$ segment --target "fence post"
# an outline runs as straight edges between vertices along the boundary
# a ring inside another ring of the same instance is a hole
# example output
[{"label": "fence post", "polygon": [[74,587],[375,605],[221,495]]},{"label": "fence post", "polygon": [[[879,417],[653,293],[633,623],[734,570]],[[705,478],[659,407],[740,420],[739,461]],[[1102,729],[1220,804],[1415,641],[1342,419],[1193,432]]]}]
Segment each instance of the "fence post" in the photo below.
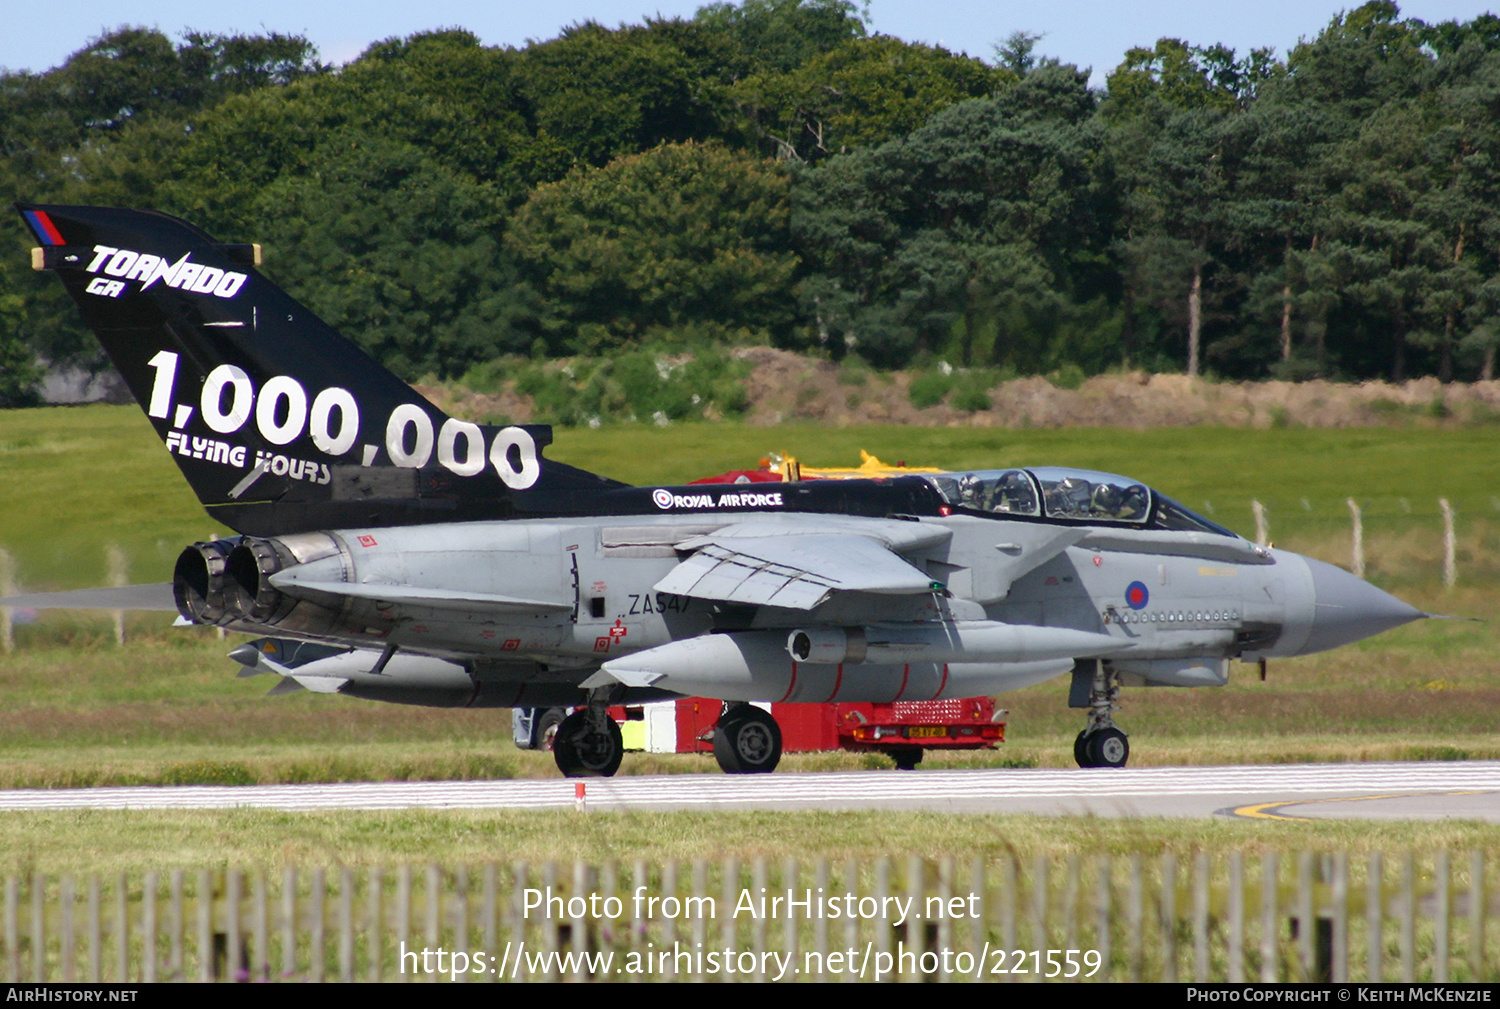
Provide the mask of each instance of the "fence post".
[{"label": "fence post", "polygon": [[1433,879],[1434,897],[1433,906],[1434,928],[1434,952],[1433,981],[1440,983],[1449,982],[1450,926],[1450,855],[1446,848],[1437,853]]},{"label": "fence post", "polygon": [[91,983],[100,983],[102,979],[102,957],[101,950],[102,936],[101,913],[101,882],[98,873],[92,873],[89,878],[88,891],[88,931],[89,963],[87,980]]},{"label": "fence post", "polygon": [[218,955],[219,947],[213,927],[214,878],[208,869],[198,871],[195,897],[197,918],[196,927],[197,938],[196,945],[199,962],[198,980],[205,983],[218,980]]},{"label": "fence post", "polygon": [[1209,954],[1209,930],[1210,906],[1209,880],[1211,869],[1208,852],[1200,851],[1194,856],[1193,886],[1194,982],[1205,982],[1209,980],[1210,959]]},{"label": "fence post", "polygon": [[225,953],[222,967],[216,967],[217,976],[222,980],[241,981],[250,981],[243,932],[241,925],[242,875],[239,869],[231,869],[226,872],[224,892],[225,912],[222,930],[215,929],[216,945],[222,934]]},{"label": "fence post", "polygon": [[1042,950],[1048,948],[1047,919],[1049,880],[1049,860],[1045,854],[1039,853],[1033,858],[1032,879],[1031,926],[1031,949]]},{"label": "fence post", "polygon": [[[1014,853],[1008,853],[1001,864],[1001,872],[1003,891],[1000,913],[1000,930],[1003,946],[1006,951],[1017,948],[1017,895],[1019,883],[1017,860]],[[1001,976],[1006,983],[1013,982],[1015,976],[1008,972]]]},{"label": "fence post", "polygon": [[[354,971],[354,944],[355,938],[354,903],[354,875],[351,868],[345,866],[340,869],[339,890],[339,928],[338,949],[339,979],[340,983],[351,983],[355,980]],[[461,934],[458,938],[457,948],[466,949],[464,943],[465,937]]]},{"label": "fence post", "polygon": [[169,879],[169,901],[167,918],[168,938],[168,954],[167,969],[169,977],[175,981],[185,980],[184,965],[184,945],[185,913],[184,909],[185,871],[181,869],[172,870]]},{"label": "fence post", "polygon": [[[846,892],[854,892],[859,880],[859,868],[856,859],[850,856],[844,863],[843,872],[843,881]],[[853,948],[858,946],[859,930],[859,918],[848,914],[844,923],[846,947]],[[844,972],[840,978],[845,982],[851,982],[855,979],[850,972]],[[726,867],[725,872],[727,877],[730,870]],[[735,906],[731,903],[726,901],[726,906]],[[730,866],[735,865],[731,859]]]},{"label": "fence post", "polygon": [[1260,980],[1264,983],[1275,983],[1280,981],[1277,930],[1279,926],[1278,895],[1278,862],[1276,851],[1266,851],[1262,857],[1261,971]]},{"label": "fence post", "polygon": [[[692,870],[692,895],[700,899],[699,908],[705,905],[700,900],[708,896],[708,864],[703,858],[694,859]],[[707,922],[704,916],[698,915],[693,920],[692,931],[696,949],[708,948]],[[823,892],[832,892],[829,863],[823,858],[818,865],[818,885],[824,888]],[[602,882],[605,897],[612,896],[616,887],[612,870]],[[819,925],[822,929],[820,952],[826,952],[826,918],[819,918]],[[707,978],[699,976],[696,980],[703,983]],[[602,936],[599,949],[604,947]]]},{"label": "fence post", "polygon": [[1365,567],[1362,520],[1362,514],[1359,506],[1353,498],[1349,497],[1345,500],[1352,516],[1352,537],[1351,570],[1357,577],[1363,578],[1365,574]]},{"label": "fence post", "polygon": [[64,873],[61,877],[58,896],[60,915],[59,939],[62,983],[69,984],[75,981],[76,970],[74,917],[75,893],[74,877],[72,873]]},{"label": "fence post", "polygon": [[[10,596],[16,594],[15,575],[15,567],[12,555],[6,550],[0,547],[0,596]],[[14,637],[11,608],[7,606],[0,606],[0,649],[7,653],[14,649]]]},{"label": "fence post", "polygon": [[1367,961],[1366,980],[1377,983],[1384,982],[1383,904],[1385,897],[1383,876],[1384,872],[1382,854],[1377,851],[1370,854],[1368,863],[1366,905]]},{"label": "fence post", "polygon": [[[1127,917],[1128,952],[1127,957],[1129,965],[1128,980],[1133,983],[1143,980],[1141,964],[1144,954],[1144,891],[1142,857],[1138,852],[1130,856],[1130,878]],[[1014,943],[1007,943],[1008,948],[1015,948]]]},{"label": "fence post", "polygon": [[[112,542],[106,546],[107,577],[109,585],[116,587],[122,587],[128,584],[128,562],[125,554],[118,544]],[[125,611],[120,609],[112,611],[115,638],[117,646],[123,646],[125,642]]]},{"label": "fence post", "polygon": [[[383,880],[381,866],[373,865],[369,868],[366,899],[368,930],[367,936],[368,980],[373,983],[381,981],[384,935],[384,921],[382,913]],[[486,868],[488,924],[485,940],[487,949],[492,950],[497,947],[494,929],[495,895],[494,867],[492,863]]]},{"label": "fence post", "polygon": [[[126,872],[122,871],[116,875],[115,890],[115,929],[116,981],[120,983],[128,982],[130,978],[129,967],[130,938],[129,893]],[[8,888],[7,893],[7,914],[10,910],[9,903],[10,893]]]},{"label": "fence post", "polygon": [[47,945],[45,925],[46,921],[45,906],[46,878],[40,871],[32,873],[31,902],[31,934],[30,939],[32,958],[32,981],[45,983],[48,979],[45,972]]},{"label": "fence post", "polygon": [[1470,856],[1469,929],[1469,955],[1472,980],[1479,980],[1484,977],[1483,968],[1484,931],[1486,920],[1485,892],[1483,876],[1484,858],[1482,851],[1476,849]]},{"label": "fence post", "polygon": [[252,962],[252,975],[246,980],[264,982],[270,981],[270,957],[268,941],[268,901],[266,877],[264,871],[256,870],[253,880],[253,925],[254,958]]},{"label": "fence post", "polygon": [[1237,850],[1229,852],[1228,937],[1226,980],[1230,983],[1241,983],[1245,982],[1244,967],[1245,912],[1246,897],[1243,852]]},{"label": "fence post", "polygon": [[1444,527],[1443,543],[1444,547],[1444,584],[1446,589],[1452,589],[1456,582],[1456,541],[1454,525],[1454,512],[1446,498],[1439,498],[1439,505],[1443,515]]},{"label": "fence post", "polygon": [[282,951],[281,977],[285,980],[294,977],[296,970],[298,909],[297,904],[297,877],[295,868],[289,866],[283,869],[281,897]]},{"label": "fence post", "polygon": [[1407,983],[1415,981],[1415,920],[1417,904],[1416,897],[1414,854],[1409,849],[1405,854],[1402,867],[1400,913],[1399,927],[1400,931],[1401,981]]},{"label": "fence post", "polygon": [[1332,865],[1332,884],[1331,945],[1332,963],[1330,980],[1335,983],[1347,983],[1349,979],[1348,876],[1348,857],[1346,852],[1336,852],[1330,856]]},{"label": "fence post", "polygon": [[143,983],[154,983],[157,979],[157,939],[158,935],[157,914],[157,899],[158,877],[156,872],[147,872],[143,878],[142,893],[141,927],[142,937],[142,968],[140,977]]},{"label": "fence post", "polygon": [[5,884],[4,911],[4,927],[6,979],[11,983],[20,982],[19,880],[15,874],[7,874]]},{"label": "fence post", "polygon": [[1162,975],[1159,980],[1169,983],[1178,983],[1177,958],[1177,906],[1176,857],[1171,851],[1161,855],[1160,908],[1159,926],[1162,946]]},{"label": "fence post", "polygon": [[1094,945],[1100,956],[1100,981],[1110,980],[1110,968],[1112,953],[1111,945],[1112,901],[1112,878],[1110,857],[1106,854],[1099,857],[1098,865],[1096,937]]}]

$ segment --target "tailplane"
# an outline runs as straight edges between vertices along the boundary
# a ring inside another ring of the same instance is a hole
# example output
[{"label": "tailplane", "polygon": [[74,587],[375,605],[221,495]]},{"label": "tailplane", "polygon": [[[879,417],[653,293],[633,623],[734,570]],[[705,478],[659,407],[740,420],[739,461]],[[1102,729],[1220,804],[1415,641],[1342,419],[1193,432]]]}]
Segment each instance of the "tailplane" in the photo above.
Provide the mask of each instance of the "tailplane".
[{"label": "tailplane", "polygon": [[619,484],[542,458],[552,430],[545,426],[484,427],[448,416],[258,272],[259,246],[223,244],[185,221],[157,212],[93,207],[16,204],[41,246],[33,250],[33,268],[56,272],[206,509],[218,520],[244,534],[273,535],[336,527],[394,525],[502,517]]}]

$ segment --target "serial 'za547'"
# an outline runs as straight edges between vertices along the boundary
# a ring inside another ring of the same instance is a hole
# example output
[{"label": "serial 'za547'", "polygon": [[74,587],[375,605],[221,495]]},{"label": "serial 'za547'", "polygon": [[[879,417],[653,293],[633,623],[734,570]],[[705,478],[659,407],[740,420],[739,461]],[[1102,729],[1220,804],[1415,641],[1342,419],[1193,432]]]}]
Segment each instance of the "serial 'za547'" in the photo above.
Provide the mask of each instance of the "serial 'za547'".
[{"label": "serial 'za547'", "polygon": [[1049,467],[752,486],[633,487],[543,458],[552,433],[544,426],[487,427],[448,417],[257,272],[258,246],[222,244],[185,222],[159,213],[88,207],[18,205],[39,242],[33,265],[57,273],[208,512],[241,535],[187,546],[176,565],[172,593],[186,620],[269,636],[233,651],[247,673],[276,672],[282,685],[401,703],[449,706],[579,706],[558,730],[553,751],[564,773],[612,775],[621,763],[621,735],[605,706],[692,693],[724,700],[714,750],[725,771],[771,771],[780,757],[780,730],[756,701],[881,701],[960,697],[1011,690],[1071,673],[1071,703],[1088,711],[1074,751],[1081,766],[1123,766],[1129,745],[1112,718],[1121,684],[1208,686],[1225,684],[1230,661],[1310,654],[1364,638],[1425,615],[1335,566],[1251,543],[1139,483],[1113,475]]}]

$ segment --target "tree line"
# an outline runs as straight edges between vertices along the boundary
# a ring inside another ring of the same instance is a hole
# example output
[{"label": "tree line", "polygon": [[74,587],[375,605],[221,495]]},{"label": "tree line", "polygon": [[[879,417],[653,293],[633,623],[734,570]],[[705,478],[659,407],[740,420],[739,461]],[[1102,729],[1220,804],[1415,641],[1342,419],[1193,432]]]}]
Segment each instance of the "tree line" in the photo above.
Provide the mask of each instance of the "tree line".
[{"label": "tree line", "polygon": [[[1337,16],[1315,39],[1246,54],[1169,38],[1129,51],[1097,91],[1085,71],[1039,54],[1038,37],[1018,31],[981,58],[871,33],[850,0],[746,0],[613,29],[587,22],[521,48],[485,46],[461,29],[377,42],[345,67],[326,66],[306,38],[117,29],[44,73],[0,72],[0,187],[24,200],[150,207],[181,215],[226,240],[263,242],[270,276],[405,377],[453,376],[503,355],[546,357],[760,342],[893,368],[929,357],[1020,374],[1130,367],[1240,378],[1492,378],[1500,330],[1500,17],[1427,25],[1378,0]],[[11,228],[10,253],[0,258],[0,404],[34,401],[39,361],[91,363],[97,352],[56,285],[30,277],[22,229]]]}]

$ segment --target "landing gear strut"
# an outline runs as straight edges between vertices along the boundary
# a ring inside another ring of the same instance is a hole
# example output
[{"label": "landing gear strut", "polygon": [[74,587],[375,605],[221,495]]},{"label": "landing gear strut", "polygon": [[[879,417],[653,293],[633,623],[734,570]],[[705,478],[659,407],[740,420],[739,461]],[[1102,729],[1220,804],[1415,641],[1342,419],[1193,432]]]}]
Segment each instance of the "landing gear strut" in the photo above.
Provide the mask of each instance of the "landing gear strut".
[{"label": "landing gear strut", "polygon": [[1076,738],[1074,746],[1074,757],[1080,767],[1124,767],[1128,759],[1129,751],[1128,737],[1113,723],[1112,712],[1117,709],[1120,689],[1118,673],[1107,662],[1096,662],[1088,702],[1089,712],[1087,726]]},{"label": "landing gear strut", "polygon": [[724,773],[769,773],[778,765],[782,750],[782,740],[780,730],[774,718],[765,710],[746,703],[726,705],[713,732],[714,755]]},{"label": "landing gear strut", "polygon": [[623,758],[623,742],[620,728],[607,713],[605,691],[595,691],[590,697],[588,706],[568,716],[558,725],[552,743],[552,750],[556,764],[566,777],[609,777],[616,773]]}]

